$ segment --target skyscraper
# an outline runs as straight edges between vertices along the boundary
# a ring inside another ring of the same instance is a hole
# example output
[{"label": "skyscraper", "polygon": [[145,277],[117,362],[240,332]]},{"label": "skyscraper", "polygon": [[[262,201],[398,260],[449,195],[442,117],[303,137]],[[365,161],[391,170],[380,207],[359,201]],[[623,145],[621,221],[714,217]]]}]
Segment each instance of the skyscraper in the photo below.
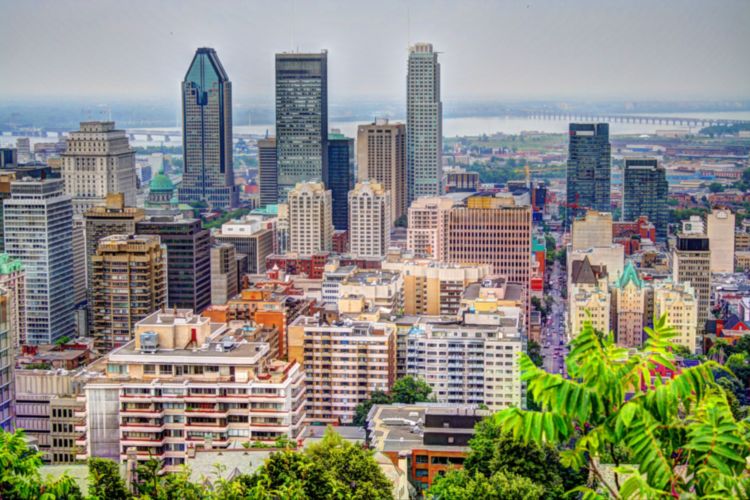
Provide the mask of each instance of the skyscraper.
[{"label": "skyscraper", "polygon": [[709,238],[702,234],[679,234],[673,252],[672,262],[673,280],[679,284],[689,283],[695,291],[695,297],[698,303],[697,318],[698,332],[702,333],[705,328],[705,323],[709,316],[711,284],[711,250],[709,244]]},{"label": "skyscraper", "polygon": [[392,204],[391,215],[394,221],[407,213],[406,137],[406,128],[404,124],[398,123],[389,124],[388,120],[378,119],[374,123],[358,126],[357,143],[357,181],[372,180],[383,185],[385,189],[390,191]]},{"label": "skyscraper", "polygon": [[260,187],[260,205],[264,206],[278,203],[278,180],[277,157],[276,140],[273,136],[269,138],[263,139],[257,141],[258,153],[258,163]]},{"label": "skyscraper", "polygon": [[363,181],[357,184],[348,196],[349,210],[350,252],[355,257],[384,257],[390,245],[390,235],[392,224],[392,218],[390,214],[391,206],[391,193],[377,182]]},{"label": "skyscraper", "polygon": [[647,216],[650,222],[654,224],[657,238],[661,240],[666,239],[669,219],[669,209],[667,204],[668,186],[665,168],[659,167],[656,159],[644,158],[625,159],[623,202],[623,215],[625,221],[634,221],[643,215]]},{"label": "skyscraper", "polygon": [[115,122],[80,122],[80,130],[71,132],[67,141],[66,151],[63,155],[62,177],[65,185],[65,193],[71,196],[73,200],[74,215],[82,215],[90,208],[104,204],[108,194],[122,192],[126,206],[136,206],[136,180],[135,151],[130,148],[127,133],[123,130],[115,130]]},{"label": "skyscraper", "polygon": [[427,43],[418,43],[411,47],[408,60],[407,89],[407,162],[408,206],[415,199],[422,196],[437,196],[441,194],[442,168],[442,104],[440,98],[440,66],[437,53],[433,51],[432,45]]},{"label": "skyscraper", "polygon": [[570,123],[569,128],[569,147],[567,167],[567,187],[568,219],[574,216],[572,207],[576,206],[581,210],[591,209],[606,212],[610,212],[610,184],[611,146],[609,140],[609,127],[608,123],[588,124]]},{"label": "skyscraper", "polygon": [[227,208],[236,206],[238,202],[238,192],[234,185],[232,142],[232,108],[231,83],[214,49],[210,48],[198,48],[182,84],[184,168],[182,183],[179,192],[179,200],[186,203],[204,201],[214,208]]},{"label": "skyscraper", "polygon": [[347,230],[349,226],[349,216],[348,195],[354,184],[354,140],[336,132],[331,132],[328,138],[328,166],[327,177],[324,181],[325,187],[331,191],[332,201],[332,220],[335,230]]},{"label": "skyscraper", "polygon": [[331,192],[326,190],[322,182],[306,182],[299,184],[289,192],[288,198],[289,222],[289,250],[304,255],[311,255],[318,252],[330,251],[332,247],[332,236],[333,232],[331,206],[332,208]]},{"label": "skyscraper", "polygon": [[202,228],[200,220],[183,218],[179,216],[154,216],[136,223],[136,234],[159,235],[161,242],[167,249],[167,258],[168,306],[191,309],[198,313],[210,305],[211,299],[210,264],[210,231]]},{"label": "skyscraper", "polygon": [[160,243],[160,237],[151,235],[130,235],[110,235],[100,240],[96,252],[92,257],[92,265],[93,335],[97,349],[104,352],[123,345],[131,340],[135,324],[150,314],[166,305],[167,286],[166,279],[166,250]]},{"label": "skyscraper", "polygon": [[284,53],[276,54],[276,133],[279,200],[286,200],[287,194],[298,182],[315,181],[324,181],[327,176],[328,106],[327,97],[327,51],[319,53]]},{"label": "skyscraper", "polygon": [[71,288],[73,272],[72,237],[72,206],[71,197],[63,193],[63,180],[49,179],[25,179],[11,182],[11,198],[4,200],[4,216],[6,251],[9,256],[20,261],[26,272],[26,341],[30,344],[52,343],[62,337],[72,335],[74,330],[73,295]]}]

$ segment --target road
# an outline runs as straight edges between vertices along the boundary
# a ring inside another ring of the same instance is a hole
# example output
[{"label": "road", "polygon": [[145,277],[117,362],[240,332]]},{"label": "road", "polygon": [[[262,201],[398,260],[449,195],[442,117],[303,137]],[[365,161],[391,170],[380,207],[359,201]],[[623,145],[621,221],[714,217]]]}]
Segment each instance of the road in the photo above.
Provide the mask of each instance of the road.
[{"label": "road", "polygon": [[547,320],[542,329],[541,352],[544,362],[544,369],[550,373],[565,374],[565,367],[564,360],[567,353],[566,325],[566,298],[561,296],[561,290],[565,287],[566,275],[557,259],[548,273],[549,293],[553,300]]}]

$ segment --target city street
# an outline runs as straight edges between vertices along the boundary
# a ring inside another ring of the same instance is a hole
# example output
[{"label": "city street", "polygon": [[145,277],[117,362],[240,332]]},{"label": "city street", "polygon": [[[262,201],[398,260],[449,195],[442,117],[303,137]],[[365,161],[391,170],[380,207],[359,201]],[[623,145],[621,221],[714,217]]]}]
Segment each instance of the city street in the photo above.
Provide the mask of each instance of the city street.
[{"label": "city street", "polygon": [[541,347],[541,352],[544,362],[544,367],[548,372],[561,374],[565,371],[564,360],[567,352],[565,327],[566,321],[566,298],[561,296],[561,290],[565,287],[566,275],[558,261],[555,261],[551,270],[548,274],[549,284],[549,294],[553,300],[547,320],[542,330]]}]

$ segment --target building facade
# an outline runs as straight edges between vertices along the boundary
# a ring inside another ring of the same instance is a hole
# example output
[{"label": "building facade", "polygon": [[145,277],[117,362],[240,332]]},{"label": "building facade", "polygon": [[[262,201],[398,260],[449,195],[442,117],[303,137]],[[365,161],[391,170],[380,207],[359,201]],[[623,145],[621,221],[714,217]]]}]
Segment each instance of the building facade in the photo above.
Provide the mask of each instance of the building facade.
[{"label": "building facade", "polygon": [[606,267],[593,265],[586,256],[582,261],[573,261],[572,266],[572,275],[568,293],[569,321],[569,328],[568,333],[571,338],[577,335],[582,329],[586,322],[590,321],[595,330],[604,334],[609,334],[611,317],[611,298],[608,288]]},{"label": "building facade", "polygon": [[81,122],[80,130],[69,133],[66,150],[63,154],[62,175],[65,186],[65,193],[72,197],[74,214],[81,215],[94,206],[104,205],[107,195],[113,193],[122,193],[126,206],[136,206],[136,178],[135,151],[130,148],[127,133],[123,130],[115,130],[115,122]]},{"label": "building facade", "polygon": [[228,300],[232,298],[238,294],[237,263],[235,251],[235,247],[231,244],[227,243],[219,243],[211,247],[211,304],[226,304]]},{"label": "building facade", "polygon": [[132,334],[135,324],[156,310],[166,306],[167,301],[166,250],[162,245],[158,236],[148,235],[114,235],[102,238],[99,242],[96,252],[92,257],[92,288],[93,334],[96,349],[100,352],[107,352],[132,340]]},{"label": "building facade", "polygon": [[406,138],[406,126],[402,123],[389,124],[387,119],[378,119],[371,124],[358,126],[357,143],[357,181],[369,180],[375,181],[383,185],[391,193],[391,215],[394,222],[399,218],[407,214]]},{"label": "building facade", "polygon": [[575,251],[601,247],[608,247],[612,244],[613,238],[613,227],[612,214],[609,212],[601,212],[590,210],[581,217],[573,220],[571,233],[572,241],[572,246],[571,250]]},{"label": "building facade", "polygon": [[630,158],[625,160],[624,175],[623,206],[623,218],[627,221],[634,221],[643,216],[647,216],[649,221],[655,225],[657,239],[664,241],[667,237],[669,218],[669,208],[667,204],[668,194],[668,184],[664,167],[659,167],[657,159],[643,158]]},{"label": "building facade", "polygon": [[220,243],[227,243],[233,245],[236,253],[247,256],[248,268],[246,273],[255,274],[260,274],[266,271],[266,257],[273,253],[274,237],[273,227],[261,217],[249,215],[242,218],[226,222],[214,236],[214,240]]},{"label": "building facade", "polygon": [[408,194],[407,205],[415,199],[424,196],[439,196],[442,192],[441,186],[442,178],[442,111],[440,66],[437,53],[429,43],[418,43],[410,48],[408,61],[407,86],[407,177]]},{"label": "building facade", "polygon": [[332,203],[332,221],[335,230],[349,230],[349,222],[348,192],[354,187],[355,178],[354,155],[354,139],[346,137],[342,134],[333,132],[328,134],[328,165],[327,176],[324,181],[325,187],[331,191]]},{"label": "building facade", "polygon": [[735,271],[735,216],[731,210],[722,208],[714,208],[706,217],[706,231],[710,244],[711,253],[710,260],[711,273],[731,273]]},{"label": "building facade", "polygon": [[332,236],[333,232],[332,217],[332,202],[330,190],[326,190],[322,182],[303,182],[296,185],[288,194],[289,240],[289,250],[303,255],[310,255],[323,251],[330,251],[332,247]]},{"label": "building facade", "polygon": [[392,224],[391,207],[391,192],[386,190],[381,183],[367,181],[361,181],[348,193],[349,217],[349,245],[350,253],[356,257],[384,257],[389,247]]},{"label": "building facade", "polygon": [[642,346],[644,331],[644,322],[646,311],[646,289],[632,262],[628,260],[623,273],[614,286],[612,294],[612,325],[615,332],[617,343],[624,347],[640,348]]},{"label": "building facade", "polygon": [[569,128],[569,146],[567,166],[567,190],[568,220],[579,210],[595,210],[605,212],[610,212],[611,154],[611,146],[609,140],[609,125],[605,123],[592,124],[570,123]]},{"label": "building facade", "polygon": [[275,137],[268,137],[257,141],[258,154],[258,175],[260,187],[260,206],[274,205],[278,203],[278,178],[277,155],[277,146]]},{"label": "building facade", "polygon": [[672,279],[678,284],[689,284],[694,289],[697,302],[698,333],[704,332],[706,321],[709,317],[711,272],[711,250],[709,246],[709,238],[700,234],[679,234],[672,255]]},{"label": "building facade", "polygon": [[301,363],[306,376],[307,398],[307,418],[313,422],[337,424],[351,424],[358,404],[369,399],[373,391],[389,392],[395,380],[396,364],[395,327],[389,323],[342,321],[325,324],[312,317],[300,317],[289,326],[289,360]]},{"label": "building facade", "polygon": [[454,204],[452,199],[445,197],[424,197],[414,201],[408,209],[407,249],[418,257],[430,258],[440,261],[444,259],[444,246],[445,226],[447,214]]},{"label": "building facade", "polygon": [[656,319],[666,314],[666,323],[675,329],[677,335],[673,338],[672,342],[685,346],[693,353],[696,353],[698,345],[699,325],[699,301],[696,296],[696,291],[689,282],[676,283],[670,279],[652,284],[653,296],[653,312]]},{"label": "building facade", "polygon": [[4,217],[6,252],[10,257],[21,262],[26,272],[26,342],[30,344],[52,343],[61,337],[73,335],[74,329],[73,300],[70,284],[73,275],[72,226],[73,215],[71,197],[63,193],[63,183],[61,179],[25,179],[12,182],[11,198],[4,200]]},{"label": "building facade", "polygon": [[136,235],[158,235],[162,243],[167,249],[167,299],[169,307],[187,308],[199,312],[209,306],[211,301],[210,258],[210,232],[202,228],[200,220],[183,218],[179,216],[155,216],[136,223]]},{"label": "building facade", "polygon": [[8,254],[3,254],[0,254],[0,289],[4,289],[6,292],[7,321],[9,325],[10,333],[9,341],[11,349],[16,351],[20,349],[20,345],[26,343],[26,307],[25,303],[26,297],[25,289],[26,285],[26,277],[23,266],[19,260],[11,258]]},{"label": "building facade", "polygon": [[226,209],[236,206],[238,202],[238,192],[234,185],[232,127],[232,85],[214,49],[210,48],[198,48],[182,83],[182,108],[184,168],[179,194],[180,201],[186,203],[204,201],[214,208]]},{"label": "building facade", "polygon": [[286,200],[288,192],[300,182],[311,181],[324,181],[327,177],[328,103],[327,96],[327,51],[319,53],[276,53],[276,136],[279,201]]}]

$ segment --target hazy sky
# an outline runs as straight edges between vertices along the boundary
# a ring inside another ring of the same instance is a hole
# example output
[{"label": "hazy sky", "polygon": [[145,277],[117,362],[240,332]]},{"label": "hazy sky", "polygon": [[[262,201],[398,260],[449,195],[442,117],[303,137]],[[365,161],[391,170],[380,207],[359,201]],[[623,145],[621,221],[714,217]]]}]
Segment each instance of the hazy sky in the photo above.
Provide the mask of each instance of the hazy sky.
[{"label": "hazy sky", "polygon": [[408,41],[430,41],[441,53],[444,100],[482,98],[513,99],[750,99],[750,0],[529,0],[517,1],[327,0],[323,1],[259,0],[233,1],[207,0],[130,1],[94,0],[0,0],[0,101],[21,97],[64,96],[155,98],[178,97],[179,86],[196,47],[214,46],[232,81],[236,100],[272,104],[274,52],[296,49],[307,51],[329,50],[329,94],[342,98],[376,98],[401,99],[404,95]]}]

